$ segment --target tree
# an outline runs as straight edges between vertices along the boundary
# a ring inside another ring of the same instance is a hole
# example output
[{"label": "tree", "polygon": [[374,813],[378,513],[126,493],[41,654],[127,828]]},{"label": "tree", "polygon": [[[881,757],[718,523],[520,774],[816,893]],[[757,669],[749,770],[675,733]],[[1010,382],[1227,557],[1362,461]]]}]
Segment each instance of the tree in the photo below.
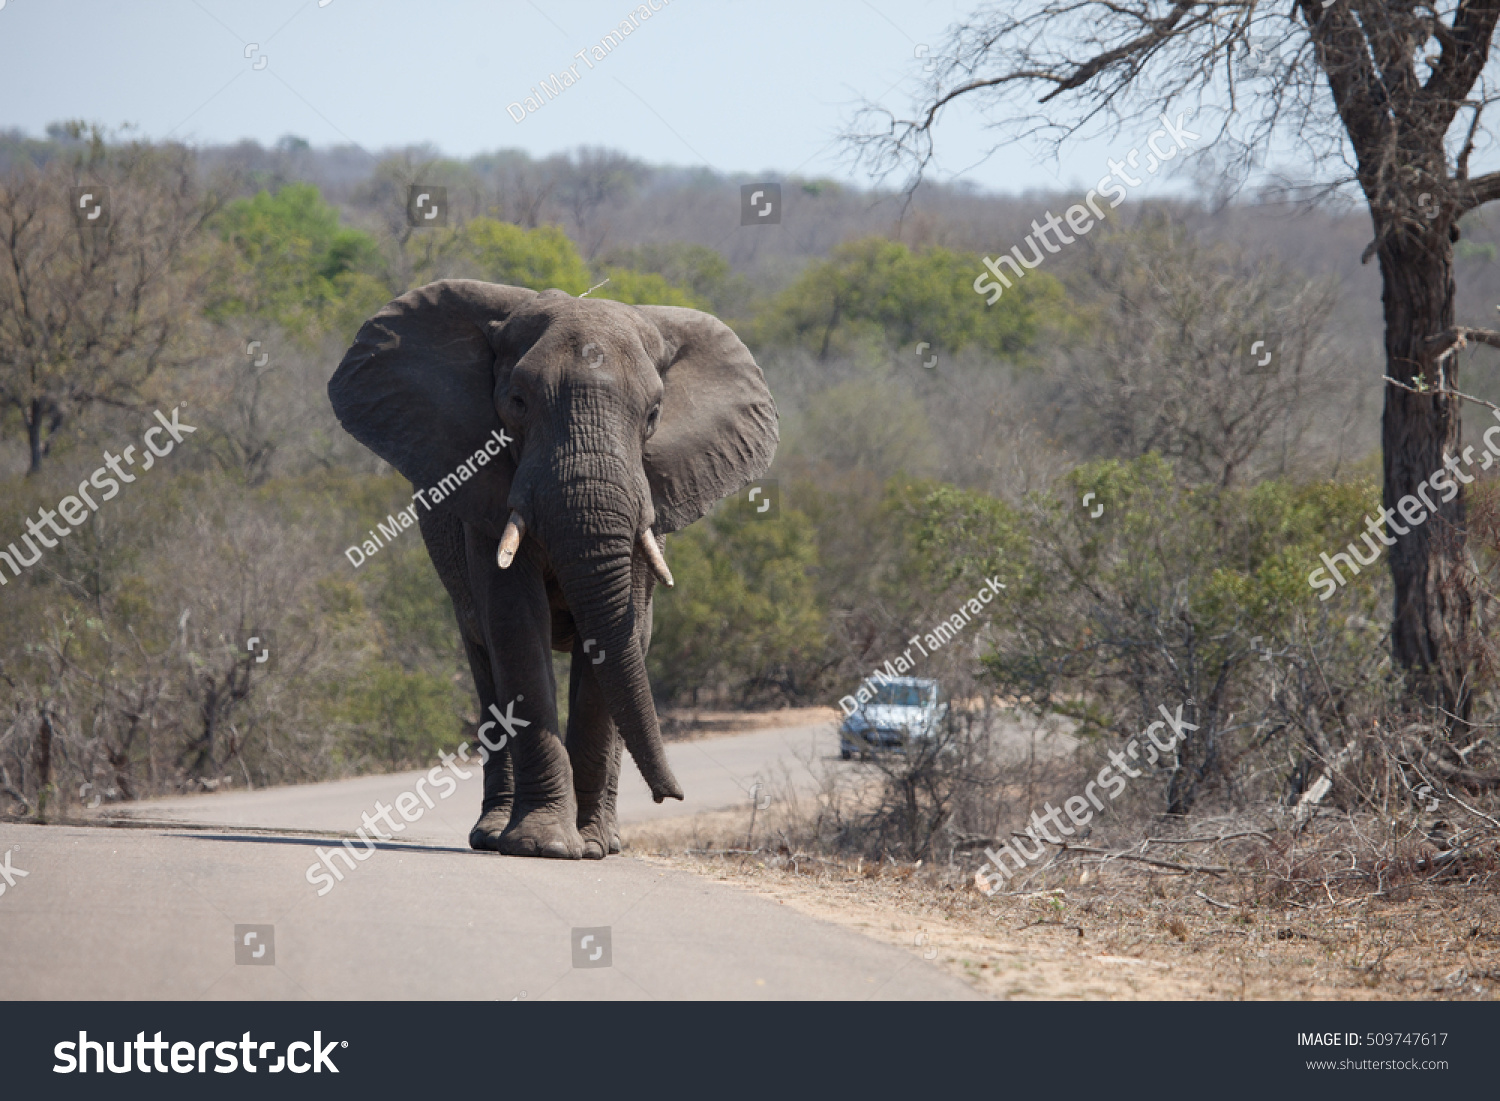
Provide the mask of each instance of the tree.
[{"label": "tree", "polygon": [[572,215],[581,247],[586,257],[593,258],[605,242],[611,228],[608,222],[601,226],[597,224],[597,217],[605,208],[626,198],[649,176],[647,166],[622,154],[598,147],[580,147],[560,170],[557,191],[558,197]]},{"label": "tree", "polygon": [[812,578],[818,566],[815,533],[807,518],[790,507],[775,517],[760,518],[744,494],[722,503],[712,516],[671,538],[667,548],[679,583],[673,590],[657,589],[650,663],[653,682],[664,697],[695,695],[701,687],[727,688],[740,697],[799,698],[808,688],[806,680],[816,668],[824,650],[824,621]]},{"label": "tree", "polygon": [[558,288],[576,296],[591,286],[590,271],[567,236],[557,226],[542,226],[531,230],[487,217],[476,217],[455,228],[428,231],[430,236],[422,236],[421,252],[411,264],[418,283],[446,277],[468,277],[539,290]]},{"label": "tree", "polygon": [[[193,255],[194,235],[215,202],[197,188],[193,160],[186,149],[133,144],[110,147],[100,131],[73,127],[73,136],[88,138],[41,168],[29,160],[13,167],[0,184],[0,406],[17,410],[27,433],[30,473],[38,472],[56,433],[79,412],[94,404],[129,407],[140,398],[141,387],[158,368],[187,362],[184,341],[194,314],[196,264]],[[70,208],[79,200],[91,203],[92,222]]]},{"label": "tree", "polygon": [[558,157],[536,163],[522,150],[505,150],[492,154],[475,157],[470,163],[494,182],[497,188],[501,218],[527,229],[532,229],[543,223],[543,211],[557,187]]},{"label": "tree", "polygon": [[829,260],[812,265],[772,306],[761,324],[765,338],[807,344],[823,361],[850,340],[885,340],[898,349],[923,342],[946,352],[976,345],[996,356],[1015,357],[1030,347],[1050,309],[1063,301],[1061,284],[1044,274],[1027,281],[991,311],[971,287],[978,258],[937,247],[914,253],[900,242],[873,237],[837,246]]},{"label": "tree", "polygon": [[299,182],[229,203],[212,225],[229,245],[234,259],[218,286],[206,313],[216,321],[246,315],[275,324],[290,333],[307,337],[336,325],[351,330],[389,296],[379,273],[383,265],[376,239],[359,230],[342,226],[338,211],[323,200],[316,186]]},{"label": "tree", "polygon": [[[1142,770],[1163,780],[1164,811],[1185,815],[1210,791],[1240,806],[1249,792],[1271,797],[1301,794],[1312,762],[1328,761],[1379,713],[1382,658],[1375,633],[1325,616],[1308,605],[1304,560],[1356,528],[1376,497],[1373,483],[1296,485],[1271,479],[1251,488],[1184,487],[1161,456],[1083,465],[1064,478],[1062,493],[1034,496],[1018,507],[948,485],[914,486],[899,501],[910,549],[899,576],[910,589],[937,594],[970,592],[996,574],[1005,586],[989,609],[980,661],[997,695],[1027,701],[1040,713],[1065,713],[1080,721],[1074,735],[1088,738],[1099,727],[1124,737],[1159,717],[1158,706],[1182,704],[1194,729],[1162,760],[1153,752]],[[1366,615],[1373,612],[1377,592],[1369,574],[1352,580],[1346,596]],[[1086,488],[1108,507],[1098,519],[1075,505]],[[928,600],[931,607],[951,606],[952,595]]]},{"label": "tree", "polygon": [[705,309],[708,304],[691,293],[675,285],[663,276],[653,272],[640,272],[626,267],[604,266],[603,271],[607,281],[591,293],[591,297],[612,300],[628,304],[653,304]]},{"label": "tree", "polygon": [[[1227,487],[1258,467],[1285,475],[1299,436],[1317,414],[1308,397],[1328,392],[1332,350],[1321,332],[1336,298],[1330,283],[1305,278],[1270,259],[1252,259],[1228,244],[1206,244],[1163,216],[1133,231],[1107,232],[1086,242],[1083,270],[1069,288],[1076,300],[1098,305],[1090,340],[1066,348],[1071,369],[1056,385],[1059,399],[1076,393],[1084,408],[1084,424],[1067,431],[1094,455],[1136,458],[1154,451],[1178,461],[1178,469],[1195,479]],[[1058,399],[1055,407],[1064,411],[1071,403]]]},{"label": "tree", "polygon": [[427,236],[428,230],[414,226],[408,216],[408,199],[411,186],[446,188],[448,204],[447,219],[450,224],[487,213],[493,203],[488,187],[475,162],[463,162],[441,157],[433,146],[424,144],[405,148],[384,156],[354,193],[353,204],[384,224],[387,235],[403,245],[413,236]]},{"label": "tree", "polygon": [[900,379],[875,377],[858,378],[831,386],[806,403],[799,415],[791,418],[784,434],[782,462],[807,471],[815,479],[836,479],[843,472],[857,471],[879,483],[901,472],[914,476],[930,475],[936,467],[941,453],[924,407]]},{"label": "tree", "polygon": [[638,271],[614,264],[604,264],[601,276],[594,276],[568,236],[555,224],[529,229],[481,215],[453,228],[434,231],[419,244],[408,243],[414,277],[422,282],[445,277],[471,277],[538,290],[556,288],[578,296],[595,287],[590,296],[633,304],[656,304],[704,308],[704,301],[659,273]]},{"label": "tree", "polygon": [[[1385,506],[1392,508],[1461,449],[1456,349],[1473,340],[1500,347],[1500,334],[1455,323],[1453,249],[1462,215],[1500,197],[1500,173],[1470,174],[1482,113],[1492,101],[1486,78],[1500,0],[1297,0],[1275,10],[1254,0],[1043,0],[1024,13],[987,8],[954,29],[911,119],[868,107],[850,135],[855,149],[879,173],[907,164],[918,179],[933,156],[934,125],[946,107],[962,99],[1005,112],[997,126],[1015,136],[1049,134],[1059,141],[1095,119],[1130,124],[1190,102],[1226,104],[1195,115],[1194,127],[1216,111],[1222,120],[1215,140],[1242,169],[1277,139],[1297,140],[1316,164],[1354,161],[1327,186],[1356,185],[1369,208],[1375,237],[1364,255],[1378,257],[1383,284],[1386,394],[1382,426]],[[1390,556],[1394,588],[1393,658],[1409,672],[1418,699],[1441,708],[1457,727],[1466,723],[1473,699],[1470,659],[1476,596],[1465,571],[1465,497],[1462,492],[1431,521],[1402,536]],[[1012,109],[1015,99],[1033,91],[1038,105],[1065,108],[1055,119]],[[1168,113],[1161,121],[1182,126],[1184,114]]]},{"label": "tree", "polygon": [[753,292],[745,278],[734,274],[728,262],[721,254],[706,246],[680,242],[655,242],[610,250],[599,259],[607,273],[619,268],[658,275],[690,296],[698,305],[722,318],[745,317],[750,311]]}]

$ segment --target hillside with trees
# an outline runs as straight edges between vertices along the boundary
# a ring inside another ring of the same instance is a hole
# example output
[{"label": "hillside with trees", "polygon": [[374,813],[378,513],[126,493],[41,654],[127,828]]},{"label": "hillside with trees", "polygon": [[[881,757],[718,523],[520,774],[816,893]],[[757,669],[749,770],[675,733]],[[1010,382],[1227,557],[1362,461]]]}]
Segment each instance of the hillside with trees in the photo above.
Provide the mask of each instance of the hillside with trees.
[{"label": "hillside with trees", "polygon": [[[1319,602],[1306,576],[1380,509],[1380,379],[1364,366],[1380,351],[1378,279],[1361,261],[1369,216],[1331,204],[1295,206],[1279,195],[1131,203],[991,306],[972,288],[985,256],[1009,247],[1057,196],[1002,197],[924,183],[908,195],[788,178],[781,226],[739,227],[739,179],[645,163],[599,148],[539,161],[509,150],[457,162],[420,147],[369,158],[296,140],[197,150],[125,141],[80,124],[58,124],[42,140],[11,132],[0,141],[0,547],[27,525],[173,408],[195,431],[24,571],[0,566],[0,794],[14,813],[45,815],[76,800],[84,783],[118,801],[169,792],[308,781],[423,764],[476,718],[450,606],[415,534],[354,567],[343,552],[408,499],[406,483],[338,429],[323,388],[361,321],[389,298],[433,279],[456,276],[710,310],[732,323],[763,366],[783,419],[774,518],[732,500],[667,544],[679,587],[659,596],[651,667],[661,706],[832,705],[926,621],[992,576],[1007,586],[986,622],[923,669],[966,699],[1069,716],[1084,739],[1122,737],[1164,698],[1190,699],[1199,732],[1148,799],[1172,815],[1298,800],[1330,761],[1357,759],[1360,799],[1417,775],[1487,793],[1500,784],[1500,759],[1487,741],[1496,702],[1491,634],[1474,633],[1472,738],[1457,747],[1433,734],[1447,720],[1416,707],[1391,662],[1389,574],[1382,563]],[[954,794],[940,775],[897,830],[872,829],[873,846],[914,858],[996,831],[996,804]],[[1479,209],[1459,221],[1456,313],[1477,325],[1500,299],[1499,226]],[[1480,592],[1495,592],[1500,506],[1487,473],[1468,489],[1469,557]],[[111,188],[108,229],[79,229],[64,199],[81,182]],[[404,213],[410,184],[447,188],[447,226],[414,228]],[[1461,351],[1468,391],[1497,400],[1492,349]],[[276,640],[274,676],[243,650],[255,633]],[[1260,338],[1276,342],[1270,370],[1246,354]]]}]

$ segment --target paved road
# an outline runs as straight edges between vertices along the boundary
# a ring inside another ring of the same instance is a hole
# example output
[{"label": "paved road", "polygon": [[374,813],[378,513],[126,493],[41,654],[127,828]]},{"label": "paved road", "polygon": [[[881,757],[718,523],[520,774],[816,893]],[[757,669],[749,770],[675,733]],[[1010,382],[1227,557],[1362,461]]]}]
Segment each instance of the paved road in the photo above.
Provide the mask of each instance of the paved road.
[{"label": "paved road", "polygon": [[[823,923],[733,887],[624,856],[594,863],[526,860],[468,851],[464,840],[478,804],[477,775],[408,824],[399,841],[383,842],[350,869],[339,862],[324,831],[347,835],[379,798],[389,805],[416,785],[416,773],[267,791],[158,801],[131,810],[160,824],[38,827],[0,823],[0,862],[8,859],[13,880],[0,897],[0,998],[239,999],[938,999],[975,997],[969,987],[909,950],[897,949]],[[665,808],[667,814],[737,804],[759,772],[806,749],[827,754],[832,730],[801,728],[672,745],[670,754],[691,801]],[[623,815],[632,822],[662,814],[632,772]],[[342,878],[310,883],[306,873],[325,856]]]},{"label": "paved road", "polygon": [[[803,764],[837,753],[833,724],[818,724],[667,744],[667,755],[687,798],[656,805],[628,754],[623,758],[619,813],[622,824],[633,824],[749,804],[754,785],[793,782],[801,791],[816,787],[812,772]],[[407,772],[328,783],[143,801],[109,811],[114,816],[146,821],[321,831],[351,836],[378,799],[389,805],[403,792],[413,791],[423,772]],[[476,767],[468,780],[453,778],[457,788],[446,797],[436,796],[419,821],[405,825],[401,840],[430,840],[463,846],[482,800],[481,775]]]}]

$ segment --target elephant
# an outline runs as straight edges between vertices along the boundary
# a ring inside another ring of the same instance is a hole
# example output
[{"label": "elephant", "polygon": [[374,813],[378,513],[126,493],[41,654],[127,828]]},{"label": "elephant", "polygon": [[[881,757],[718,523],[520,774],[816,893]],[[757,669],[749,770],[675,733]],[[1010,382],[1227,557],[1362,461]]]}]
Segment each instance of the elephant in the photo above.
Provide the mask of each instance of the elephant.
[{"label": "elephant", "polygon": [[[622,303],[463,279],[445,279],[395,298],[364,323],[328,385],[329,400],[344,429],[412,482],[415,517],[433,565],[453,605],[482,712],[496,719],[480,727],[484,795],[470,847],[512,855],[595,860],[621,851],[616,810],[622,740],[657,802],[685,797],[667,761],[646,665],[655,584],[672,585],[664,539],[767,472],[779,438],[777,409],[755,358],[725,323],[698,309]],[[571,652],[567,732],[560,731],[551,650]],[[498,746],[485,732],[503,724]]]}]

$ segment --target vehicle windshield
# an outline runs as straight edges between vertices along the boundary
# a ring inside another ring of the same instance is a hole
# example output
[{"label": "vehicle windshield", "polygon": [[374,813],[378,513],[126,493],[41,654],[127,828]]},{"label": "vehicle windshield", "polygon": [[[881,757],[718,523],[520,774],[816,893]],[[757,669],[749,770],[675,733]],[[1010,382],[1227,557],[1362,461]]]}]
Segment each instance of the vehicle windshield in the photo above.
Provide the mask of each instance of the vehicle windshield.
[{"label": "vehicle windshield", "polygon": [[903,685],[885,684],[877,687],[873,703],[880,705],[888,705],[912,707],[919,707],[923,705],[923,689],[913,685]]}]

